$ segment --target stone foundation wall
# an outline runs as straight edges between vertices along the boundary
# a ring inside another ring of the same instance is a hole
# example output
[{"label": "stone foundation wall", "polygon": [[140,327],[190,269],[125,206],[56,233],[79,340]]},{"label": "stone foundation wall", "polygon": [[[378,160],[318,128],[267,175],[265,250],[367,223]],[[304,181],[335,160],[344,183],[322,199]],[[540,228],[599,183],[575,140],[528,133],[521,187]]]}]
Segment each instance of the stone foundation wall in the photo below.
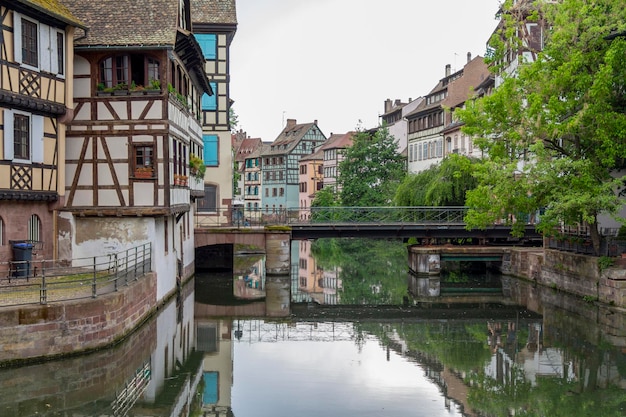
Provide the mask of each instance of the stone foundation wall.
[{"label": "stone foundation wall", "polygon": [[559,290],[576,296],[598,301],[602,303],[626,308],[626,269],[620,263],[601,271],[598,263],[601,258],[560,251],[547,249],[539,251],[535,250],[512,249],[510,274],[517,277],[527,279],[543,286]]},{"label": "stone foundation wall", "polygon": [[111,345],[135,329],[157,309],[156,286],[156,274],[151,273],[117,292],[96,298],[44,305],[30,305],[17,308],[13,307],[0,308],[0,365],[17,364],[53,357],[58,357],[87,351]]},{"label": "stone foundation wall", "polygon": [[[152,353],[156,345],[156,321],[151,321],[134,333],[122,343],[110,349],[104,349],[95,354],[67,359],[62,362],[50,361],[37,366],[20,367],[20,378],[16,379],[13,372],[0,373],[0,406],[3,416],[32,415],[45,415],[49,410],[70,409],[84,405],[84,398],[115,398],[116,390],[128,380]],[[66,375],[73,375],[73,379],[68,379]]]}]

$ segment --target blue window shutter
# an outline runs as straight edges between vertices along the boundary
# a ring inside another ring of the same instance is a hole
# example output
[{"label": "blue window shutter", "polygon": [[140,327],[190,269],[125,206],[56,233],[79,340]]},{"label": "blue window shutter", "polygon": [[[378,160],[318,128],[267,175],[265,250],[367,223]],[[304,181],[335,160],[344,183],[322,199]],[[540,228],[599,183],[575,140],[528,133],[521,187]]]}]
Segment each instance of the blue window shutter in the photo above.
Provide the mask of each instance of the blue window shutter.
[{"label": "blue window shutter", "polygon": [[211,82],[210,85],[214,95],[209,96],[208,94],[204,93],[202,97],[202,110],[207,111],[213,111],[217,110],[217,83]]},{"label": "blue window shutter", "polygon": [[217,404],[219,397],[219,376],[218,372],[211,371],[213,372],[204,372],[203,377],[205,384],[202,400],[203,405]]},{"label": "blue window shutter", "polygon": [[216,43],[217,38],[215,34],[195,34],[196,39],[198,42],[202,50],[205,59],[210,60],[214,60],[217,58],[216,53],[217,50],[216,46],[217,42]]},{"label": "blue window shutter", "polygon": [[205,165],[210,166],[219,166],[219,156],[218,135],[203,135],[204,151],[203,157]]}]

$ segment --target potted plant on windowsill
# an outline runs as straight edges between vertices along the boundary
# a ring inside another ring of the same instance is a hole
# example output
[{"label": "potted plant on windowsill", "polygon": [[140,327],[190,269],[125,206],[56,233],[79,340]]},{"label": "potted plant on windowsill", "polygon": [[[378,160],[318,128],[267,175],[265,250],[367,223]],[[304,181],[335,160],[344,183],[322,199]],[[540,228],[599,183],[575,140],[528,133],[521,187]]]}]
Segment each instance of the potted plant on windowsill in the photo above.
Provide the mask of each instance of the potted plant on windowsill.
[{"label": "potted plant on windowsill", "polygon": [[135,170],[135,177],[138,178],[153,178],[154,174],[154,169],[150,166],[143,166],[141,167],[137,167]]},{"label": "potted plant on windowsill", "polygon": [[187,186],[188,181],[188,177],[185,175],[179,174],[175,174],[174,177],[174,185],[181,186]]},{"label": "potted plant on windowsill", "polygon": [[125,83],[118,83],[117,85],[113,87],[113,95],[128,95],[128,85]]},{"label": "potted plant on windowsill", "polygon": [[145,90],[145,94],[149,94],[153,95],[162,93],[161,92],[161,85],[160,80],[155,79],[151,79],[148,85],[146,86],[145,87],[144,92]]},{"label": "potted plant on windowsill", "polygon": [[201,158],[196,155],[192,153],[190,157],[189,163],[190,173],[198,182],[204,179],[205,172],[206,170],[206,166]]}]

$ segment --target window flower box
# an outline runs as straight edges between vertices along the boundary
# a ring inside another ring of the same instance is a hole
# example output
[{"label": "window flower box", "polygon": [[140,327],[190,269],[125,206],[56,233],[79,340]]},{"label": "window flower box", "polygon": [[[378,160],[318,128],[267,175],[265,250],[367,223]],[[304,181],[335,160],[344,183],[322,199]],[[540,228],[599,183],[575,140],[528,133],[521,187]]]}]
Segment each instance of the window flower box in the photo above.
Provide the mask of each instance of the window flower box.
[{"label": "window flower box", "polygon": [[174,177],[174,185],[179,186],[187,186],[188,184],[188,177],[184,175],[180,174],[175,174]]},{"label": "window flower box", "polygon": [[206,172],[206,166],[201,158],[196,155],[194,153],[190,154],[189,166],[191,175],[197,180],[204,180],[205,170]]},{"label": "window flower box", "polygon": [[139,167],[135,169],[135,178],[153,178],[154,176],[154,172],[152,167]]}]

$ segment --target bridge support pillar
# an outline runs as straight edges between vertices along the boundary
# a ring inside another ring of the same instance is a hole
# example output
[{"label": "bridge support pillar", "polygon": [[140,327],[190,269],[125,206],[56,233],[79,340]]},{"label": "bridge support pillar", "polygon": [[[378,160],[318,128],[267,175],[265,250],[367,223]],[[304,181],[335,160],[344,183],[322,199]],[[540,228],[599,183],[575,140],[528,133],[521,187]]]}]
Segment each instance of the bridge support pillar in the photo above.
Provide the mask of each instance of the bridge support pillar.
[{"label": "bridge support pillar", "polygon": [[441,255],[439,250],[431,248],[411,247],[408,254],[410,271],[415,274],[437,275],[440,273]]},{"label": "bridge support pillar", "polygon": [[290,313],[291,287],[291,279],[290,275],[273,275],[271,276],[266,276],[265,286],[266,294],[265,309],[267,317],[287,317]]},{"label": "bridge support pillar", "polygon": [[438,297],[440,294],[440,277],[441,255],[439,250],[434,248],[412,247],[408,250],[409,262],[409,267],[410,271],[408,280],[409,286],[409,290],[415,297]]},{"label": "bridge support pillar", "polygon": [[281,231],[266,231],[266,275],[290,275],[290,241],[291,236],[289,232]]},{"label": "bridge support pillar", "polygon": [[419,297],[436,297],[440,296],[440,291],[441,283],[439,275],[427,275],[421,274],[417,275],[409,273],[408,281],[409,285],[408,285],[410,293],[414,296]]}]

